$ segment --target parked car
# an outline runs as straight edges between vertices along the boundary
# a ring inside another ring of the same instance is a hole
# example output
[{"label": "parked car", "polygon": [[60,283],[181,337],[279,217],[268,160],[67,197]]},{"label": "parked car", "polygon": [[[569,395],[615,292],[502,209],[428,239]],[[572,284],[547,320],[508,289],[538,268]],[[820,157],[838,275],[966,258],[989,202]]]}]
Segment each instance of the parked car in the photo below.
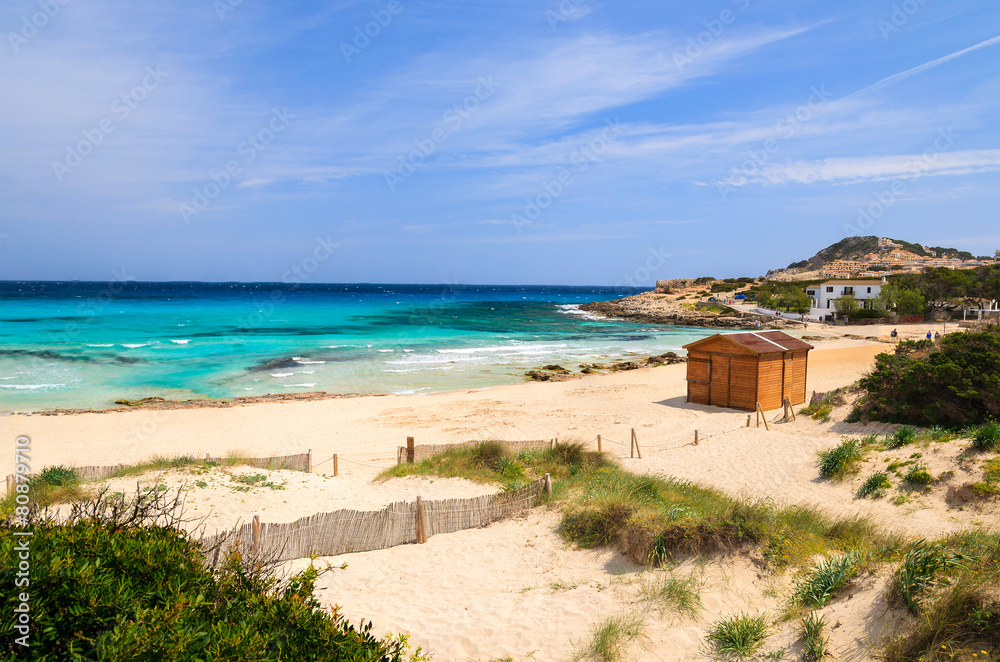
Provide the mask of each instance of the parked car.
[{"label": "parked car", "polygon": [[738,299],[745,299],[746,297],[746,295],[742,294],[738,294],[733,298]]},{"label": "parked car", "polygon": [[709,297],[707,301],[710,302],[714,302],[718,301],[717,297],[711,296],[713,297]]}]

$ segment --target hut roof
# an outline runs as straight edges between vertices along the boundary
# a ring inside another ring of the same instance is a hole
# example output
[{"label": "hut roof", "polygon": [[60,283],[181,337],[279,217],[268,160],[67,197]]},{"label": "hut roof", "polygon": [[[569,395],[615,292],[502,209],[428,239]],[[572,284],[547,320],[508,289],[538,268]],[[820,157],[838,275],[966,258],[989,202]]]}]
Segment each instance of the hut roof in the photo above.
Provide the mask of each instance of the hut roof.
[{"label": "hut roof", "polygon": [[758,355],[802,349],[811,350],[814,346],[780,331],[772,330],[770,331],[729,333],[725,334],[718,334],[684,345],[684,349],[689,350],[715,339],[720,338],[742,347]]}]

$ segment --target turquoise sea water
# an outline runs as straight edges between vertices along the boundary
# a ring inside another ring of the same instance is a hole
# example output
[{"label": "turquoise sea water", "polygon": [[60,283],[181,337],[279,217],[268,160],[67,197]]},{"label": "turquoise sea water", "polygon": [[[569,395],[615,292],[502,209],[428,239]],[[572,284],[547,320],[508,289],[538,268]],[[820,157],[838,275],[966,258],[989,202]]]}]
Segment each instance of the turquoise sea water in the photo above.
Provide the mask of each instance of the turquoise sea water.
[{"label": "turquoise sea water", "polygon": [[672,351],[713,331],[598,320],[577,310],[576,304],[619,297],[639,291],[632,288],[389,285],[304,285],[256,283],[18,282],[0,282],[0,411],[18,411],[60,407],[107,407],[116,399],[159,395],[170,398],[209,397],[217,398],[319,390],[337,393],[420,393],[522,382],[524,371],[554,362],[575,370],[580,362],[603,361]]}]

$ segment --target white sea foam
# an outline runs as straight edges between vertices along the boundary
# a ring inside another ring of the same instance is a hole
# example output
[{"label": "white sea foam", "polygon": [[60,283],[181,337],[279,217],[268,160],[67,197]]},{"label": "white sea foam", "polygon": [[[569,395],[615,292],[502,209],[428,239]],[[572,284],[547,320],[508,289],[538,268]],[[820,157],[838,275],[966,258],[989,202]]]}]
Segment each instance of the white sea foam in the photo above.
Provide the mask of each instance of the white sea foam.
[{"label": "white sea foam", "polygon": [[588,320],[603,321],[606,319],[591,312],[581,310],[578,304],[564,304],[556,306],[561,312],[581,317]]},{"label": "white sea foam", "polygon": [[92,347],[102,347],[102,348],[106,347],[110,347],[114,346],[112,342],[107,344],[87,344],[87,346]]},{"label": "white sea foam", "polygon": [[148,346],[152,344],[148,342],[146,343],[126,343],[122,344],[123,347],[130,348],[136,348]]},{"label": "white sea foam", "polygon": [[68,384],[35,384],[33,385],[0,385],[0,388],[4,388],[18,390],[32,390],[55,389],[67,388]]},{"label": "white sea foam", "polygon": [[297,384],[283,384],[280,386],[287,387],[315,387],[317,383],[301,383]]},{"label": "white sea foam", "polygon": [[170,342],[177,344],[188,344],[190,341],[190,339],[171,339]]},{"label": "white sea foam", "polygon": [[280,373],[270,373],[270,376],[278,378],[281,378],[291,376],[296,373],[292,372],[287,372],[283,373],[279,372]]},{"label": "white sea foam", "polygon": [[300,364],[306,365],[307,364],[325,364],[327,361],[319,360],[312,360],[304,359],[301,357],[292,357],[294,361]]},{"label": "white sea foam", "polygon": [[378,352],[383,353],[391,353],[395,351],[392,349],[379,349]]}]

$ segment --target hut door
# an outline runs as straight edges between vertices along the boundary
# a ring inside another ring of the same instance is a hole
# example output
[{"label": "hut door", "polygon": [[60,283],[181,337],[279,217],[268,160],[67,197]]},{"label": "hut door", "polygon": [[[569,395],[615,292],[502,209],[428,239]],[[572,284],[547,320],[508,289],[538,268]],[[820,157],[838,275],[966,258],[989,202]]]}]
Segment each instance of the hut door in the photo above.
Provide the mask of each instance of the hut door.
[{"label": "hut door", "polygon": [[709,400],[711,377],[711,364],[710,360],[701,358],[688,358],[688,402],[700,404],[709,404]]},{"label": "hut door", "polygon": [[712,360],[710,402],[711,405],[726,407],[730,407],[730,377],[731,357],[727,355],[717,354],[712,354]]},{"label": "hut door", "polygon": [[793,391],[794,387],[793,382],[793,358],[790,352],[783,355],[783,368],[782,391],[782,402],[785,397],[791,397],[794,395]]}]

